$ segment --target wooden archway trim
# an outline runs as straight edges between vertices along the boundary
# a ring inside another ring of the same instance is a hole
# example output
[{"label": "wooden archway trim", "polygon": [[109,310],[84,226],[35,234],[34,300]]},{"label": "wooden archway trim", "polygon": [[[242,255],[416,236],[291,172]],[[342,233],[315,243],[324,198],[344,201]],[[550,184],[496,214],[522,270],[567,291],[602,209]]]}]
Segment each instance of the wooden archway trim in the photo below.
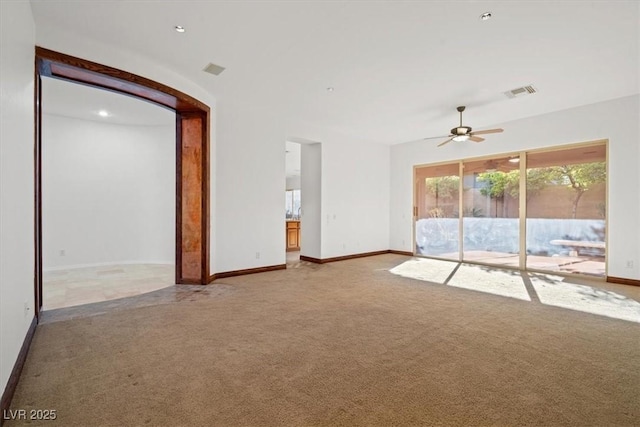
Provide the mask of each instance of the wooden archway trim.
[{"label": "wooden archway trim", "polygon": [[182,92],[158,82],[121,70],[36,46],[35,51],[35,166],[36,192],[35,196],[36,266],[36,306],[38,311],[42,304],[42,229],[41,158],[42,136],[41,128],[42,104],[41,77],[45,76],[70,81],[135,97],[175,111],[176,116],[176,284],[205,284],[209,282],[209,257],[210,225],[209,198],[210,108],[205,104]]},{"label": "wooden archway trim", "polygon": [[163,84],[132,73],[36,46],[36,57],[39,61],[38,68],[42,75],[64,79],[122,93],[146,100],[174,110],[178,113],[196,111],[210,112],[209,106],[182,92]]}]

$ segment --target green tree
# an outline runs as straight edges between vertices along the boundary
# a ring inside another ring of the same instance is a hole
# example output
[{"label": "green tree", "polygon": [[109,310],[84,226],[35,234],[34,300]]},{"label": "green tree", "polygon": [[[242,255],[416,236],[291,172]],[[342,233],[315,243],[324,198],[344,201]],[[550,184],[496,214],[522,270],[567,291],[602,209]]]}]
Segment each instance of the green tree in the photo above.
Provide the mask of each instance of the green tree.
[{"label": "green tree", "polygon": [[[438,217],[450,216],[451,212],[445,212],[442,206],[438,206],[440,201],[449,202],[458,197],[460,180],[458,176],[445,176],[441,177],[425,178],[425,191],[435,197],[436,204],[434,212],[438,212]],[[433,216],[435,214],[431,213],[429,214]]]},{"label": "green tree", "polygon": [[555,182],[560,182],[562,179],[562,175],[554,168],[534,168],[527,170],[526,185],[527,191],[526,200],[529,201],[532,197],[536,195],[543,189]]},{"label": "green tree", "polygon": [[426,190],[432,195],[439,198],[449,199],[458,196],[459,188],[459,176],[442,176],[444,177],[426,178],[425,180]]},{"label": "green tree", "polygon": [[498,171],[479,173],[477,180],[486,184],[487,185],[479,190],[481,194],[496,200],[496,209],[497,207],[497,200],[501,200],[503,203],[503,216],[507,217],[507,205],[504,200],[506,195],[516,198],[519,193],[519,173],[518,169],[513,171],[505,172]]},{"label": "green tree", "polygon": [[573,190],[575,195],[572,205],[572,218],[575,219],[577,215],[577,210],[579,202],[584,193],[593,187],[593,185],[606,182],[606,167],[605,162],[596,162],[592,163],[556,166],[557,173],[563,178],[563,183]]},{"label": "green tree", "polygon": [[517,170],[507,172],[500,172],[500,171],[480,173],[478,176],[478,181],[486,183],[488,185],[480,190],[481,194],[493,198],[502,198],[506,195],[517,197],[519,193],[519,171]]}]

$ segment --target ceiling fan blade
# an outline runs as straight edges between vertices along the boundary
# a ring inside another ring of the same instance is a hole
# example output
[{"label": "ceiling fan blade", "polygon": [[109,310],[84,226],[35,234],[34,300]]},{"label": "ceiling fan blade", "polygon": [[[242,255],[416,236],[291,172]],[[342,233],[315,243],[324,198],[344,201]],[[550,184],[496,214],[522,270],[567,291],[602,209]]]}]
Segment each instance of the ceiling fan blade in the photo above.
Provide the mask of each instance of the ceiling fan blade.
[{"label": "ceiling fan blade", "polygon": [[485,139],[480,137],[474,136],[470,136],[469,139],[470,140],[477,143],[484,141]]},{"label": "ceiling fan blade", "polygon": [[437,145],[437,147],[440,147],[452,141],[454,139],[452,138],[449,139]]},{"label": "ceiling fan blade", "polygon": [[422,139],[422,140],[439,139],[447,137],[451,137],[453,135],[442,135],[444,136],[427,137]]},{"label": "ceiling fan blade", "polygon": [[504,131],[504,130],[500,128],[495,128],[497,129],[490,129],[486,130],[476,131],[471,132],[471,135],[478,135],[485,134],[500,133]]}]

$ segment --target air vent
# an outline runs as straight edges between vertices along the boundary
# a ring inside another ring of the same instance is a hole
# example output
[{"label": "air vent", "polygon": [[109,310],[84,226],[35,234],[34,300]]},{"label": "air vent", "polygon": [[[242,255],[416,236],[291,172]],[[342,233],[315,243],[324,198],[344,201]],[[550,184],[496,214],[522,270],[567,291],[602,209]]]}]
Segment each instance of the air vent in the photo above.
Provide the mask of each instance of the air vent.
[{"label": "air vent", "polygon": [[514,98],[532,94],[536,93],[537,91],[532,85],[528,85],[522,87],[516,88],[509,91],[505,92],[505,95],[509,98]]},{"label": "air vent", "polygon": [[225,69],[226,68],[212,63],[210,63],[202,70],[204,71],[211,74],[216,75],[216,76],[221,74]]}]

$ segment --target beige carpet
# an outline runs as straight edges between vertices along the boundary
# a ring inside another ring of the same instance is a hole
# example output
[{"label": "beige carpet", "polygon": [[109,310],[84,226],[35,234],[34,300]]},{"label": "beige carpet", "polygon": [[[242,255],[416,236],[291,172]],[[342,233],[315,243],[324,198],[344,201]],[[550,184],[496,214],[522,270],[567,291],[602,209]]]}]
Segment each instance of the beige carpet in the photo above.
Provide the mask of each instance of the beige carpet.
[{"label": "beige carpet", "polygon": [[356,425],[563,426],[627,426],[640,424],[640,324],[466,289],[438,285],[394,275],[387,270],[409,259],[392,254],[321,265],[302,263],[297,268],[215,281],[235,288],[219,297],[118,311],[94,317],[45,324],[38,327],[11,409],[56,409],[58,420],[28,423],[12,421],[6,425],[117,426],[257,426]]}]

